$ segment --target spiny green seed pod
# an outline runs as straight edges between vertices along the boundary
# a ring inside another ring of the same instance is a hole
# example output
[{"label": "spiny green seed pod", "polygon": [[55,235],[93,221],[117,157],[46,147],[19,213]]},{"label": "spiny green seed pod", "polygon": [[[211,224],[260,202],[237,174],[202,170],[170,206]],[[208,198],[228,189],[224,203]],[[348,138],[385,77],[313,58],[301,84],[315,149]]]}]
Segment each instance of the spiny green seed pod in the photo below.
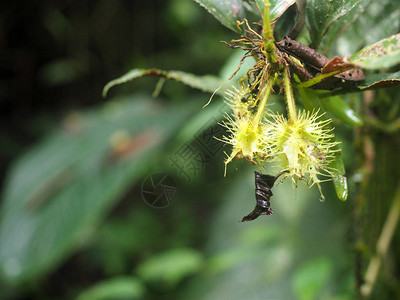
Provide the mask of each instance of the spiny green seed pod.
[{"label": "spiny green seed pod", "polygon": [[272,160],[276,162],[276,167],[280,170],[287,170],[286,177],[290,176],[294,182],[302,179],[306,179],[310,185],[317,184],[321,192],[320,183],[321,181],[318,176],[329,176],[332,170],[327,166],[333,157],[334,152],[333,148],[337,143],[331,141],[333,136],[332,130],[327,126],[331,120],[324,120],[320,122],[318,112],[312,114],[304,111],[299,113],[296,120],[287,120],[281,115],[274,115],[272,121],[266,121],[265,131],[263,137],[263,142],[265,145],[265,151],[272,154]]},{"label": "spiny green seed pod", "polygon": [[242,91],[229,92],[226,99],[233,112],[232,116],[227,115],[227,120],[222,124],[227,128],[230,135],[227,137],[223,137],[222,141],[233,146],[232,151],[225,162],[225,166],[235,158],[247,158],[250,162],[260,164],[259,160],[264,159],[265,151],[262,141],[263,134],[265,130],[260,117],[264,110],[265,104],[270,91],[263,93],[264,101],[256,108],[261,111],[254,112],[250,109],[248,101],[242,101],[243,97],[251,91],[247,89],[243,89]]},{"label": "spiny green seed pod", "polygon": [[234,157],[241,158],[246,157],[250,162],[254,162],[255,158],[263,156],[263,149],[261,140],[264,130],[261,124],[254,124],[251,118],[245,117],[240,118],[227,116],[227,122],[223,122],[223,125],[229,130],[230,136],[228,137],[223,137],[224,142],[233,146],[231,154],[225,162],[226,166]]}]

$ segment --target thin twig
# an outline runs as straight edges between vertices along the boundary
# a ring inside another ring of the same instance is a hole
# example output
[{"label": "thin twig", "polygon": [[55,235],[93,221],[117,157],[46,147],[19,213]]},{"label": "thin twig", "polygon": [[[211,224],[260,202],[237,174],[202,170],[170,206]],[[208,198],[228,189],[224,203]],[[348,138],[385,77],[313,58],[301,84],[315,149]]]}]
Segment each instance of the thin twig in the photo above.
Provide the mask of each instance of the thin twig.
[{"label": "thin twig", "polygon": [[400,118],[397,119],[389,123],[385,123],[375,119],[371,118],[365,118],[364,120],[369,126],[380,130],[389,133],[394,133],[399,130],[400,130]]},{"label": "thin twig", "polygon": [[367,299],[371,294],[379,272],[382,262],[382,260],[385,256],[388,250],[391,241],[395,232],[396,227],[399,223],[400,211],[400,184],[399,182],[398,187],[383,228],[377,243],[375,256],[371,259],[366,272],[365,277],[365,283],[361,287],[361,295]]}]

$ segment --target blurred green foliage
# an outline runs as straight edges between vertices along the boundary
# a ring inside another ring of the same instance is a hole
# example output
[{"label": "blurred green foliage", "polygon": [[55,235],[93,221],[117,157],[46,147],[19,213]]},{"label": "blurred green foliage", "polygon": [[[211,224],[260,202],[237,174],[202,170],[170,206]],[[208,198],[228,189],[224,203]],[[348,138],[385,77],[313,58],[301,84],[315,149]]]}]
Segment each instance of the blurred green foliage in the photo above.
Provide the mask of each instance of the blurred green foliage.
[{"label": "blurred green foliage", "polygon": [[135,280],[135,278],[131,277],[118,277],[96,284],[96,285],[80,294],[77,298],[79,300],[95,300],[118,299],[141,299],[144,294],[144,290],[143,286],[140,281]]},{"label": "blurred green foliage", "polygon": [[[321,204],[316,189],[309,190],[304,184],[294,189],[289,181],[274,187],[273,206],[276,214],[248,223],[237,222],[254,207],[254,168],[245,162],[235,161],[223,178],[223,161],[230,148],[224,147],[212,153],[202,152],[200,167],[195,164],[189,179],[170,162],[185,147],[200,147],[196,142],[210,129],[216,129],[226,107],[218,94],[204,110],[211,94],[191,89],[177,82],[166,81],[157,98],[151,96],[158,79],[146,77],[110,90],[109,99],[101,99],[101,91],[107,82],[134,68],[147,69],[180,70],[224,81],[236,70],[242,53],[228,49],[219,40],[229,41],[238,36],[222,26],[194,1],[179,0],[127,1],[28,1],[5,5],[0,14],[1,31],[4,35],[1,65],[4,74],[0,82],[2,116],[0,148],[3,189],[0,216],[0,299],[301,299],[355,299],[369,257],[374,254],[377,240],[400,177],[398,152],[399,138],[400,95],[397,88],[384,89],[368,94],[355,93],[342,96],[344,106],[358,114],[350,121],[328,108],[328,116],[334,116],[335,134],[341,145],[349,183],[349,201],[337,201],[332,183],[323,184],[327,201]],[[304,28],[298,40],[318,42],[326,55],[349,55],[366,46],[399,32],[399,6],[390,1],[349,1],[349,7],[338,13],[338,5],[314,38]],[[176,181],[176,195],[172,204],[160,210],[145,203],[142,182],[153,173],[166,173]],[[372,299],[394,299],[399,296],[398,280],[394,275],[399,269],[399,238],[398,234],[373,294]],[[321,17],[316,6],[309,6],[307,23],[313,30]],[[242,1],[236,1],[245,15],[256,17],[257,13]],[[280,96],[276,94],[271,101],[273,109],[285,112]],[[370,71],[373,84],[386,74]],[[231,29],[238,12],[234,17],[220,22]],[[398,74],[398,65],[394,64],[387,72]],[[227,5],[224,1],[196,1]],[[247,60],[241,72],[253,63]],[[275,10],[277,17],[285,11]],[[280,1],[271,1],[277,8]]]}]

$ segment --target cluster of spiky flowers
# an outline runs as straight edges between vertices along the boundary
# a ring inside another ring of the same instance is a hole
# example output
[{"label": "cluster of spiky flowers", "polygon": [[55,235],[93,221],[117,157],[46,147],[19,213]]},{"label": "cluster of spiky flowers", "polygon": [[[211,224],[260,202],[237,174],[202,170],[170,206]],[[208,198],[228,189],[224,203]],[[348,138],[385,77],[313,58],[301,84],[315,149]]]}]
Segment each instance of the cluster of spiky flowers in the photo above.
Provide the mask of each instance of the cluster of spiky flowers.
[{"label": "cluster of spiky flowers", "polygon": [[[232,151],[225,161],[225,165],[231,162],[233,158],[246,158],[252,163],[262,168],[266,162],[271,161],[280,172],[284,172],[283,179],[290,177],[295,184],[300,180],[304,180],[311,186],[316,184],[321,192],[321,199],[324,199],[320,185],[321,177],[331,175],[333,170],[329,166],[335,152],[334,147],[338,144],[334,141],[330,120],[323,119],[318,111],[312,112],[298,111],[294,99],[289,69],[278,52],[269,51],[272,38],[268,39],[269,21],[264,18],[263,31],[263,36],[252,30],[246,21],[238,24],[238,26],[246,24],[247,36],[228,44],[234,48],[241,48],[247,51],[243,59],[251,55],[256,56],[257,62],[240,81],[241,89],[228,92],[226,99],[232,110],[232,115],[228,115],[224,125],[228,128],[229,136],[222,138],[224,142],[233,146]],[[269,95],[277,84],[281,84],[285,92],[287,111],[287,117],[274,113],[266,108]]]},{"label": "cluster of spiky flowers", "polygon": [[[313,113],[302,111],[297,114],[295,119],[274,113],[260,105],[255,112],[250,111],[245,103],[239,100],[241,95],[240,90],[233,99],[231,94],[227,97],[233,112],[232,115],[228,115],[224,124],[228,129],[230,135],[224,138],[224,142],[233,145],[232,151],[225,162],[226,166],[234,158],[246,158],[251,162],[261,167],[268,161],[274,162],[274,167],[279,171],[286,171],[283,178],[291,177],[294,182],[305,179],[310,186],[317,184],[320,190],[321,177],[331,175],[329,164],[332,159],[336,142],[332,142],[332,130],[329,124],[331,120],[322,120],[317,111]],[[267,101],[259,101],[265,103]]]}]

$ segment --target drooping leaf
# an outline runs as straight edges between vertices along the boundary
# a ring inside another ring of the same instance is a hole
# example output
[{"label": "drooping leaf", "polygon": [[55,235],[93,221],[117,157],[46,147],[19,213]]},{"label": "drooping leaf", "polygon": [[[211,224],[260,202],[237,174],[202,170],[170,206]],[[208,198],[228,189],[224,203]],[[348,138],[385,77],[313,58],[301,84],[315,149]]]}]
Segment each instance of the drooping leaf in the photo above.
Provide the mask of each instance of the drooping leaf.
[{"label": "drooping leaf", "polygon": [[395,86],[400,84],[400,71],[394,73],[370,74],[366,75],[366,76],[364,80],[358,87],[363,90],[366,89],[382,88],[387,87]]},{"label": "drooping leaf", "polygon": [[323,37],[331,25],[340,18],[350,12],[354,8],[365,0],[346,0],[348,1],[336,0],[325,1],[317,0],[311,0],[306,2],[306,22],[310,35],[312,41],[311,46],[312,48],[317,49]]},{"label": "drooping leaf", "polygon": [[341,97],[337,96],[333,96],[321,99],[321,102],[325,110],[329,111],[329,112],[339,119],[352,126],[362,126],[363,124],[361,117],[356,114],[345,101],[343,101]]},{"label": "drooping leaf", "polygon": [[215,76],[211,75],[198,76],[190,73],[179,71],[167,71],[156,69],[132,69],[132,70],[118,78],[111,81],[107,83],[103,90],[103,97],[106,97],[109,90],[113,87],[133,80],[145,76],[156,76],[164,78],[169,79],[175,80],[189,86],[203,91],[212,93],[216,90],[222,85],[223,81],[219,78]]},{"label": "drooping leaf", "polygon": [[342,157],[341,152],[339,152],[340,148],[338,144],[331,150],[338,151],[336,152],[335,153],[334,158],[329,165],[330,168],[332,168],[333,172],[332,176],[331,176],[338,198],[343,201],[346,201],[348,196],[348,189],[346,173],[344,163]]},{"label": "drooping leaf", "polygon": [[63,128],[57,130],[49,137],[28,152],[15,163],[7,179],[4,191],[0,219],[0,278],[17,284],[43,274],[51,268],[82,243],[90,232],[133,182],[144,175],[150,165],[165,155],[163,148],[167,140],[172,139],[185,121],[200,106],[189,102],[165,109],[149,97],[140,96],[111,102],[91,112],[71,115],[66,121]]},{"label": "drooping leaf", "polygon": [[241,22],[245,18],[245,13],[243,5],[242,0],[194,0],[202,6],[220,22],[225,26],[230,29],[240,34],[241,30],[237,27],[236,22],[237,21]]},{"label": "drooping leaf", "polygon": [[368,69],[378,69],[387,68],[395,65],[400,64],[400,33],[387,38],[382,40],[376,43],[366,47],[361,50],[352,56],[351,55],[350,61],[355,64],[363,68]]},{"label": "drooping leaf", "polygon": [[144,294],[145,288],[143,284],[139,279],[131,277],[117,277],[112,279],[103,281],[99,283],[80,293],[76,300],[103,300],[126,299],[142,299]]}]

